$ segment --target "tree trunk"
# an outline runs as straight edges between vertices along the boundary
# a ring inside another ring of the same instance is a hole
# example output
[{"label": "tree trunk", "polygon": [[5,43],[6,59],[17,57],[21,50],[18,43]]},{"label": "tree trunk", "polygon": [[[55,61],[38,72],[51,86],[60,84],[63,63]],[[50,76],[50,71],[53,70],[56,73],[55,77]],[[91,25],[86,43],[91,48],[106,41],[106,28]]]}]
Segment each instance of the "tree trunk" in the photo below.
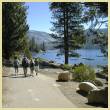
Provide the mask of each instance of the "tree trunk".
[{"label": "tree trunk", "polygon": [[69,13],[65,12],[68,10],[64,11],[64,43],[65,57],[65,64],[68,64],[68,49],[69,51],[68,46],[68,23],[67,14]]}]

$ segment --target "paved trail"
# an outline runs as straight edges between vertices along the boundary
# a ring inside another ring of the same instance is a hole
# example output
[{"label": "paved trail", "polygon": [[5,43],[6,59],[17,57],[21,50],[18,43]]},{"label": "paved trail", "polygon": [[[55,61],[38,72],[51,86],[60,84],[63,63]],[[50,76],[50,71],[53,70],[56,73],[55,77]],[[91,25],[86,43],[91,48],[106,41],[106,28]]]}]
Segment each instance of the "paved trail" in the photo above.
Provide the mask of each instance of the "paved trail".
[{"label": "paved trail", "polygon": [[[61,86],[55,83],[57,82],[52,78],[51,78],[39,73],[38,76],[31,77],[31,76],[24,78],[23,76],[23,72],[21,67],[19,70],[19,75],[17,77],[13,76],[10,75],[14,73],[13,67],[12,69],[11,67],[7,73],[6,72],[3,78],[3,107],[13,108],[14,107],[28,107],[33,108],[33,107],[37,108],[41,107],[41,108],[45,107],[46,108],[50,107],[55,108],[61,107],[59,108],[72,108],[77,107],[69,101],[61,92],[58,88],[58,86]],[[29,72],[28,73],[29,75]]]}]

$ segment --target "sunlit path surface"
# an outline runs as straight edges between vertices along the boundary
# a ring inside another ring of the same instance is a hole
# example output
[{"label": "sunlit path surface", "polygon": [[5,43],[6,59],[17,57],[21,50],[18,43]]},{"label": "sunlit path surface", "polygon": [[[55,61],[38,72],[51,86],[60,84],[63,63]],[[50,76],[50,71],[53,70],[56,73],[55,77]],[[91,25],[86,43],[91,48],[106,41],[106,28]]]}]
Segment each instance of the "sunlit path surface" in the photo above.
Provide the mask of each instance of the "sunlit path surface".
[{"label": "sunlit path surface", "polygon": [[[61,86],[55,83],[57,82],[52,78],[46,76],[39,73],[38,76],[33,75],[35,77],[29,76],[25,78],[23,76],[23,72],[21,67],[19,70],[19,74],[18,76],[10,75],[14,73],[14,71],[12,67],[9,72],[7,74],[3,75],[3,107],[13,108],[14,107],[28,107],[33,108],[33,107],[37,108],[42,107],[76,107],[76,106],[69,101],[61,92],[58,88],[58,86]],[[30,74],[30,71],[28,71],[28,74]]]}]

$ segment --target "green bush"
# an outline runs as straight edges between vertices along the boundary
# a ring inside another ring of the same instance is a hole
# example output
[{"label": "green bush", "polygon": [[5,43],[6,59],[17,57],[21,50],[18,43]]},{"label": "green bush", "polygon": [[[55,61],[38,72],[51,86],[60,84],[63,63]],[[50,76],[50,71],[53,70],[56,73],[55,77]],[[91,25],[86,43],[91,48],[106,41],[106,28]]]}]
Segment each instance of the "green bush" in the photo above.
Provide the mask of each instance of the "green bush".
[{"label": "green bush", "polygon": [[74,80],[76,81],[83,82],[81,81],[95,80],[95,76],[96,77],[94,69],[89,66],[83,65],[79,65],[77,68],[76,66],[72,72],[73,72],[73,76],[72,74]]},{"label": "green bush", "polygon": [[65,70],[71,70],[72,68],[72,66],[67,64],[63,64],[65,65],[61,65],[61,68]]},{"label": "green bush", "polygon": [[39,63],[42,63],[44,61],[49,61],[47,60],[39,57],[34,59],[39,61]]}]

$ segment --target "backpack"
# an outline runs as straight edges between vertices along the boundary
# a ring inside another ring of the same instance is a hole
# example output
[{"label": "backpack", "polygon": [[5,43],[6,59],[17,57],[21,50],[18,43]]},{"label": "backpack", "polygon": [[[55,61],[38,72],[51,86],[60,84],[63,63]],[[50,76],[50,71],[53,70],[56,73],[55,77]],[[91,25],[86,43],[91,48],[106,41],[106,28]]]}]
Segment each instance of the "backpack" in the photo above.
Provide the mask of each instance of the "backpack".
[{"label": "backpack", "polygon": [[22,66],[27,67],[28,67],[28,60],[24,58],[22,62]]},{"label": "backpack", "polygon": [[34,67],[34,63],[32,61],[30,64],[30,67]]},{"label": "backpack", "polygon": [[14,62],[14,66],[17,67],[18,67],[19,63],[18,60],[15,60]]}]

